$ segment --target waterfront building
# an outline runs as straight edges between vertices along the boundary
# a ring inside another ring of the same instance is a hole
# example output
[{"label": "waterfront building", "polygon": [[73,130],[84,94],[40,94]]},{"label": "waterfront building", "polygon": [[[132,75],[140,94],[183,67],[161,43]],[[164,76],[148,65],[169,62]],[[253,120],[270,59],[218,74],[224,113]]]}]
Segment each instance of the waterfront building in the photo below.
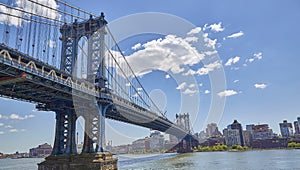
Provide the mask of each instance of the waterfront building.
[{"label": "waterfront building", "polygon": [[132,150],[136,152],[142,152],[146,150],[145,139],[144,137],[143,139],[139,139],[135,141],[132,142]]},{"label": "waterfront building", "polygon": [[207,125],[206,132],[206,136],[209,137],[214,137],[223,135],[220,133],[222,132],[219,132],[218,128],[216,123],[211,123]]},{"label": "waterfront building", "polygon": [[238,129],[224,129],[223,132],[224,138],[225,136],[225,141],[226,145],[230,146],[237,145],[242,145],[241,137],[240,132]]},{"label": "waterfront building", "polygon": [[52,151],[52,146],[46,143],[45,144],[39,145],[39,146],[35,148],[31,148],[29,151],[29,157],[46,157],[50,155]]},{"label": "waterfront building", "polygon": [[270,148],[287,148],[288,144],[288,139],[286,138],[274,138],[270,139],[262,139],[254,140],[252,144],[252,147],[255,148],[265,149]]},{"label": "waterfront building", "polygon": [[253,135],[251,131],[245,130],[244,132],[243,130],[243,134],[245,145],[247,146],[251,146],[253,139]]},{"label": "waterfront building", "polygon": [[164,149],[164,137],[159,131],[155,131],[155,132],[150,134],[149,142],[150,144],[150,149],[154,151],[159,151]]},{"label": "waterfront building", "polygon": [[299,133],[299,125],[298,121],[294,121],[294,125],[295,133],[293,134],[298,135]]},{"label": "waterfront building", "polygon": [[234,130],[234,129],[238,130],[239,134],[239,138],[241,139],[239,139],[241,147],[242,146],[244,146],[244,140],[242,127],[240,123],[236,120],[233,120],[235,121],[231,124],[227,126],[227,129],[230,130]]},{"label": "waterfront building", "polygon": [[284,120],[283,123],[279,123],[281,134],[283,137],[290,137],[294,134],[293,133],[292,123],[288,123],[287,120]]},{"label": "waterfront building", "polygon": [[272,129],[269,129],[269,125],[267,124],[259,124],[261,125],[257,125],[253,126],[253,140],[262,139],[268,139],[272,138],[273,134],[273,133]]}]

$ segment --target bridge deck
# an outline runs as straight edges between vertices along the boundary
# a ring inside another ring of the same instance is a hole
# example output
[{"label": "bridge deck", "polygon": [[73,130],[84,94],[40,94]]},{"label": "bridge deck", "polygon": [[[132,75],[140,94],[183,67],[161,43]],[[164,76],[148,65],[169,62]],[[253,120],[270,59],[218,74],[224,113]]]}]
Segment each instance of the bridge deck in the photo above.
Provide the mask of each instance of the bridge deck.
[{"label": "bridge deck", "polygon": [[[58,69],[29,56],[8,47],[0,43],[0,96],[6,97],[29,102],[34,103],[46,110],[53,111],[62,107],[74,107],[74,105],[86,105],[100,100],[111,103],[114,107],[107,112],[106,117],[111,119],[120,121],[168,133],[182,138],[183,137],[189,134],[169,120],[143,108],[133,103],[114,94],[110,93],[105,90],[97,90],[93,84],[83,80],[74,78],[70,75],[65,73]],[[58,105],[58,103],[63,103],[66,105]]]}]

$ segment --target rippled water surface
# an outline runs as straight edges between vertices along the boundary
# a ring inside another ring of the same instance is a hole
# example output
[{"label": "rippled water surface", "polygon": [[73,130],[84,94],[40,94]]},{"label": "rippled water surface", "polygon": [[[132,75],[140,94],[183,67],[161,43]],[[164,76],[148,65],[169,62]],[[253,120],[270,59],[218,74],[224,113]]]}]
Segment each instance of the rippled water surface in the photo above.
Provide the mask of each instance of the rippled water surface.
[{"label": "rippled water surface", "polygon": [[[203,169],[208,170],[212,169],[239,170],[283,170],[287,169],[300,170],[300,150],[265,150],[263,151],[230,152],[203,152],[183,154],[150,154],[132,155],[128,154],[115,156],[119,159],[118,165],[120,170],[131,170],[135,169],[148,170],[162,169],[167,170],[199,170]],[[0,170],[37,170],[37,163],[41,162],[45,159],[28,159],[0,159]]]}]

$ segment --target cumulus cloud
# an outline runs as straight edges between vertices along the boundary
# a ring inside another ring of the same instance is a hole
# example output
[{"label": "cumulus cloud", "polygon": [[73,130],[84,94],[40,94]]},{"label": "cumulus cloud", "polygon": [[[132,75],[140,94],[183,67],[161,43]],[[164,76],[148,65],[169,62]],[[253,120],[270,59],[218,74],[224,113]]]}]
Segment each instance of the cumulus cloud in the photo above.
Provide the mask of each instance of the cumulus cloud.
[{"label": "cumulus cloud", "polygon": [[241,59],[239,58],[241,57],[237,56],[233,58],[229,58],[225,64],[225,66],[231,66],[231,65],[236,63]]},{"label": "cumulus cloud", "polygon": [[188,88],[186,90],[181,93],[188,95],[193,95],[199,92],[196,90],[192,90]]},{"label": "cumulus cloud", "polygon": [[259,60],[262,59],[262,52],[258,52],[260,53],[254,53],[253,56]]},{"label": "cumulus cloud", "polygon": [[56,46],[56,42],[52,40],[50,40],[49,39],[48,44],[50,48],[55,48]]},{"label": "cumulus cloud", "polygon": [[222,67],[222,65],[220,61],[218,60],[214,62],[206,65],[203,66],[205,67],[200,68],[196,73],[200,75],[205,75],[210,74],[208,73],[214,71],[214,70]]},{"label": "cumulus cloud", "polygon": [[[60,19],[60,15],[57,11],[50,9],[51,8],[56,9],[59,7],[55,0],[39,0],[38,2],[39,4],[26,0],[16,0],[16,1],[13,8],[20,9],[20,10],[11,9],[4,6],[0,6],[0,11],[4,13],[8,13],[14,15],[12,16],[2,15],[0,15],[0,23],[6,23],[9,25],[18,27],[22,26],[22,20],[17,17],[24,17],[26,15],[27,17],[30,16],[28,13],[30,13],[36,14],[41,16],[45,16],[52,19]],[[28,12],[27,14],[24,12],[20,11],[24,11]],[[38,5],[41,4],[43,5]],[[49,8],[46,7],[51,7]]]},{"label": "cumulus cloud", "polygon": [[[4,23],[9,25],[11,26],[15,26],[20,27],[22,24],[22,20],[17,18],[18,17],[12,17],[15,16],[22,17],[23,15],[23,13],[17,10],[8,8],[4,6],[1,6],[0,4],[0,12],[7,13],[12,15],[14,16],[8,16],[4,14],[1,14],[0,17],[0,23]],[[20,9],[19,7],[18,9]]]},{"label": "cumulus cloud", "polygon": [[211,92],[209,90],[205,90],[204,92],[205,94],[209,94]]},{"label": "cumulus cloud", "polygon": [[1,120],[2,116],[0,113],[0,118]]},{"label": "cumulus cloud", "polygon": [[196,87],[196,85],[195,84],[191,84],[187,87],[192,88]]},{"label": "cumulus cloud", "polygon": [[215,23],[208,26],[208,28],[209,28],[213,31],[217,32],[221,32],[224,31],[224,27],[223,29],[221,25],[222,25],[222,22],[217,23],[219,24]]},{"label": "cumulus cloud", "polygon": [[204,33],[206,34],[203,34],[203,38],[205,39],[203,39],[205,43],[205,46],[212,49],[215,49],[215,46],[217,42],[217,39],[215,39],[213,40],[208,37],[208,33]]},{"label": "cumulus cloud", "polygon": [[258,52],[260,53],[255,53],[253,54],[253,58],[250,58],[246,59],[246,63],[247,62],[251,63],[256,60],[261,60],[263,58],[262,53],[263,52]]},{"label": "cumulus cloud", "polygon": [[4,134],[4,132],[2,131],[0,131],[0,135]]},{"label": "cumulus cloud", "polygon": [[14,133],[19,131],[16,129],[10,129],[9,132]]},{"label": "cumulus cloud", "polygon": [[141,43],[137,43],[139,44],[135,44],[132,48],[134,50],[136,50],[142,47]]},{"label": "cumulus cloud", "polygon": [[268,86],[267,85],[262,83],[263,84],[254,84],[254,86],[255,88],[264,89]]},{"label": "cumulus cloud", "polygon": [[200,83],[199,86],[202,87],[203,85],[203,83]]},{"label": "cumulus cloud", "polygon": [[240,32],[234,33],[226,37],[229,38],[236,38],[244,35],[244,34],[241,30]]},{"label": "cumulus cloud", "polygon": [[239,82],[239,80],[234,80],[233,83],[235,83]]},{"label": "cumulus cloud", "polygon": [[179,85],[178,85],[176,89],[180,90],[186,87],[187,84],[188,83],[184,82],[182,83]]},{"label": "cumulus cloud", "polygon": [[4,123],[0,123],[0,126],[4,126]]},{"label": "cumulus cloud", "polygon": [[199,53],[196,48],[182,38],[174,35],[168,35],[163,38],[158,38],[160,39],[150,41],[142,45],[143,49],[139,50],[128,56],[126,58],[130,65],[133,69],[135,73],[139,76],[147,70],[147,74],[153,70],[159,70],[167,72],[170,71],[174,74],[183,73],[185,70],[182,66],[192,66],[198,63],[204,59],[205,54]]},{"label": "cumulus cloud", "polygon": [[200,33],[201,31],[201,27],[197,27],[193,29],[188,32],[187,35],[191,35]]},{"label": "cumulus cloud", "polygon": [[30,114],[31,115],[26,115],[22,117],[22,116],[15,114],[11,114],[9,118],[11,119],[20,120],[25,120],[26,119],[36,117],[34,115]]},{"label": "cumulus cloud", "polygon": [[218,93],[219,96],[221,97],[225,97],[235,95],[237,94],[237,92],[233,90],[225,90],[223,91]]},{"label": "cumulus cloud", "polygon": [[167,73],[165,76],[166,79],[169,79],[170,77],[169,73],[168,75]]}]

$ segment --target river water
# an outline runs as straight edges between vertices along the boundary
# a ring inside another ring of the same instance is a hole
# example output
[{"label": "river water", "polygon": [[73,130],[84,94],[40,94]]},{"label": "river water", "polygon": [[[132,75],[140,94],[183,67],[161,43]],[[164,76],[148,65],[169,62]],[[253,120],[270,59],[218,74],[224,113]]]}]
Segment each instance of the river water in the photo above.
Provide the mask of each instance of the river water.
[{"label": "river water", "polygon": [[[132,155],[128,154],[115,156],[119,158],[119,169],[122,170],[157,170],[199,170],[203,169],[208,170],[220,170],[218,169],[232,170],[300,170],[300,150],[264,150],[262,151],[229,152],[203,152],[183,154],[166,154]],[[37,163],[43,161],[43,159],[34,159],[28,158],[26,159],[0,159],[0,170],[37,170]]]}]

